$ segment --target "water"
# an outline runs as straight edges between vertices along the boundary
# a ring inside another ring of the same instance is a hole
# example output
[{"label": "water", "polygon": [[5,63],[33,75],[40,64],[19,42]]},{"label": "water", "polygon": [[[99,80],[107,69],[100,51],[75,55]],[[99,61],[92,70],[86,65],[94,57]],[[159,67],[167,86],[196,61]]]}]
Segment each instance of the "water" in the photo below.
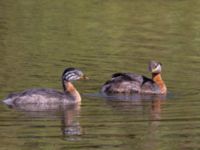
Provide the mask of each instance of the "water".
[{"label": "water", "polygon": [[[22,0],[18,1],[2,0],[0,6],[0,99],[4,98],[10,93],[34,87],[48,87],[62,90],[60,82],[60,75],[65,67],[78,67],[90,77],[90,81],[82,81],[74,84],[83,96],[81,105],[68,108],[63,108],[59,111],[39,112],[28,112],[9,108],[2,104],[0,106],[0,149],[76,149],[108,149],[112,150],[123,149],[136,149],[140,150],[147,149],[157,150],[186,149],[200,149],[200,114],[199,87],[200,79],[199,75],[200,71],[200,14],[200,2],[196,0],[153,1],[141,0],[126,0],[122,1],[116,0],[103,1],[91,0],[84,1],[64,0],[54,1],[46,0],[40,1]],[[150,76],[147,70],[147,62],[152,59],[161,61],[163,65],[163,77],[168,87],[169,94],[165,101],[155,98],[144,100],[111,101],[99,96],[98,92],[102,84],[109,78],[111,74],[119,71],[134,72]]]}]

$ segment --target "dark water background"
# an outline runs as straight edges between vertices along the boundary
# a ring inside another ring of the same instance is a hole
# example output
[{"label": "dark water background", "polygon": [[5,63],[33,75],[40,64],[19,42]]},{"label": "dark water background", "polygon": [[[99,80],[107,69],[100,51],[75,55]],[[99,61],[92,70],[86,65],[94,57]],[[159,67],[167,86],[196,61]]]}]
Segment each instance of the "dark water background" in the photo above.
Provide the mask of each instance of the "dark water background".
[{"label": "dark water background", "polygon": [[[61,0],[57,1],[45,0],[0,0],[0,99],[4,98],[10,93],[34,87],[47,87],[62,90],[60,82],[60,75],[65,67],[78,67],[90,77],[90,81],[78,82],[74,84],[83,96],[81,105],[54,112],[25,112],[7,108],[4,104],[0,104],[0,150],[13,149],[17,150],[30,149],[96,149],[115,150],[119,149],[158,150],[187,150],[200,149],[200,58],[200,0],[170,0],[166,1],[158,0],[73,0]],[[163,65],[163,77],[168,87],[169,93],[167,99],[163,101],[158,98],[153,98],[149,100],[109,101],[97,95],[101,86],[112,73],[122,71],[139,73],[151,77],[147,70],[147,62],[152,59],[161,61]]]}]

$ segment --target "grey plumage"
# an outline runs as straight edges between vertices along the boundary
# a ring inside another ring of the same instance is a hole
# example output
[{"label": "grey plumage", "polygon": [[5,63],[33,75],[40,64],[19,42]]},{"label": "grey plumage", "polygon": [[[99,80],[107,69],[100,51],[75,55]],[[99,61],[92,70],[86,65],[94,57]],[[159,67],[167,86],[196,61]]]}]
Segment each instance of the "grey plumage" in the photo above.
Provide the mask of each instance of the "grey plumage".
[{"label": "grey plumage", "polygon": [[28,104],[35,103],[40,103],[38,104],[47,103],[45,104],[52,103],[61,103],[59,102],[66,103],[73,103],[73,99],[68,95],[65,93],[51,89],[47,89],[39,88],[37,89],[29,89],[19,93],[15,93],[8,95],[8,97],[4,100],[4,104],[5,103],[9,105],[14,105],[23,104],[30,103]]},{"label": "grey plumage", "polygon": [[112,75],[112,79],[107,81],[102,87],[101,90],[101,92],[106,93],[156,93],[154,94],[159,93],[159,89],[158,84],[157,86],[153,80],[141,75],[139,75],[132,73],[116,73]]},{"label": "grey plumage", "polygon": [[117,73],[113,74],[111,80],[109,80],[102,86],[101,91],[103,93],[109,94],[118,93],[138,93],[157,94],[161,94],[166,92],[166,87],[163,81],[161,84],[162,88],[159,86],[161,79],[162,81],[161,76],[160,76],[159,83],[155,83],[159,81],[158,80],[154,78],[160,74],[162,69],[161,64],[160,62],[154,61],[153,60],[149,62],[148,69],[152,74],[152,79],[149,78],[142,75],[140,75],[132,73]]},{"label": "grey plumage", "polygon": [[[10,94],[5,100],[3,100],[4,103],[10,106],[24,106],[27,104],[35,104],[31,106],[33,106],[38,107],[36,106],[44,107],[45,109],[49,106],[53,108],[52,106],[55,104],[74,104],[78,102],[80,102],[81,98],[79,93],[78,92],[73,86],[71,82],[72,81],[81,79],[83,75],[82,71],[79,70],[74,68],[68,68],[66,69],[65,69],[62,75],[62,82],[64,91],[62,92],[53,89],[43,88],[39,88],[29,89],[22,92]],[[69,84],[70,88],[71,86],[71,90],[69,92],[67,88]]]}]

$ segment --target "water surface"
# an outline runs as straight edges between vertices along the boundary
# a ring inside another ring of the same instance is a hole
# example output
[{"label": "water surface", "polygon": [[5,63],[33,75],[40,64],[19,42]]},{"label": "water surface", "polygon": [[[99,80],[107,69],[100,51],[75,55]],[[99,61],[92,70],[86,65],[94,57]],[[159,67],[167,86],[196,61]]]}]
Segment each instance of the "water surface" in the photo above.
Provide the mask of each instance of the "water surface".
[{"label": "water surface", "polygon": [[[46,87],[62,90],[60,76],[65,67],[78,67],[90,77],[90,81],[82,81],[74,84],[83,96],[82,105],[48,112],[28,112],[9,108],[2,104],[0,106],[0,141],[1,149],[100,149],[125,149],[129,150],[136,149],[140,150],[147,149],[158,150],[163,149],[167,150],[178,149],[200,149],[200,143],[200,100],[199,86],[200,80],[200,18],[200,2],[196,0],[153,1],[141,0],[114,0],[104,1],[90,0],[84,1],[64,0],[54,1],[46,0],[40,1],[22,0],[13,2],[12,0],[1,0],[0,6],[0,99],[5,98],[9,93],[35,87]],[[154,59],[163,63],[163,77],[168,87],[169,95],[164,101],[158,98],[120,101],[111,101],[97,95],[100,87],[113,73],[121,71],[130,72],[136,72],[151,77],[146,68],[148,61]]]}]

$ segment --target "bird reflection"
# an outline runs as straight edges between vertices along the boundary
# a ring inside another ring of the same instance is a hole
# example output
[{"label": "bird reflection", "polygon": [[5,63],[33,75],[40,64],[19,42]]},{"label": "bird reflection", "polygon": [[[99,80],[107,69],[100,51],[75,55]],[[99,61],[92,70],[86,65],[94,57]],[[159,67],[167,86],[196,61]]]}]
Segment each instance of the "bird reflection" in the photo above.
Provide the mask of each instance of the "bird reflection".
[{"label": "bird reflection", "polygon": [[[119,110],[120,111],[129,110],[140,111],[144,111],[144,109],[146,113],[150,114],[150,120],[157,120],[161,119],[160,112],[161,114],[161,105],[165,103],[165,101],[168,96],[169,95],[163,94],[159,95],[155,94],[140,94],[136,93],[129,95],[131,94],[122,93],[124,94],[118,93],[114,94],[107,94],[98,93],[94,94],[88,94],[85,96],[95,97],[99,97],[105,99],[107,104],[115,109]],[[149,108],[147,112],[146,110],[147,106]]]},{"label": "bird reflection", "polygon": [[142,112],[142,114],[150,115],[149,116],[149,121],[153,124],[157,126],[159,123],[161,119],[161,108],[162,104],[164,104],[166,99],[166,95],[147,95],[135,94],[133,95],[122,95],[108,96],[104,97],[108,100],[106,102],[111,106],[116,109],[120,111],[133,111]]},{"label": "bird reflection", "polygon": [[[138,114],[139,116],[139,121],[144,122],[144,124],[148,123],[148,126],[144,135],[141,135],[144,137],[144,141],[142,142],[141,149],[150,149],[148,150],[158,149],[160,136],[158,131],[161,129],[159,129],[162,117],[161,114],[162,110],[162,106],[164,105],[166,99],[166,95],[143,95],[125,96],[121,95],[120,97],[108,97],[106,102],[114,109],[117,109],[117,111],[128,112],[128,114],[133,113],[131,116],[131,119],[134,119],[133,122],[138,120]],[[141,118],[148,118],[146,119],[142,119],[141,121]],[[136,120],[133,118],[135,117],[137,118]]]},{"label": "bird reflection", "polygon": [[27,105],[22,105],[14,107],[11,108],[14,109],[17,111],[23,112],[25,116],[33,118],[36,119],[40,118],[49,119],[53,119],[58,118],[61,122],[61,131],[64,139],[67,140],[78,140],[81,138],[79,137],[82,133],[82,128],[79,122],[79,118],[78,117],[80,113],[80,108],[81,110],[80,104],[66,105],[59,105],[61,104],[55,105],[56,104],[52,105],[50,104],[48,108],[46,104],[45,103],[45,107],[42,107],[42,105],[38,105],[38,106],[34,104],[25,104]]},{"label": "bird reflection", "polygon": [[159,119],[161,111],[161,108],[162,102],[163,104],[166,99],[166,95],[151,95],[146,94],[142,95],[143,94],[125,95],[120,94],[118,95],[112,96],[114,95],[108,96],[103,96],[107,101],[107,103],[113,107],[114,107],[120,110],[127,109],[133,110],[134,109],[138,110],[139,109],[144,110],[144,107],[149,106],[150,106],[150,110],[149,112],[152,116],[153,117],[149,119]]},{"label": "bird reflection", "polygon": [[150,112],[151,116],[151,120],[160,120],[161,118],[161,114],[160,116],[161,112],[161,105],[164,104],[165,101],[164,101],[160,99],[156,99],[152,101],[151,104],[151,111]]},{"label": "bird reflection", "polygon": [[82,129],[78,120],[78,117],[80,113],[80,105],[75,105],[77,106],[74,106],[65,110],[64,112],[63,110],[62,120],[61,118],[62,125],[61,129],[62,131],[64,136],[68,136],[81,135],[82,133]]}]

